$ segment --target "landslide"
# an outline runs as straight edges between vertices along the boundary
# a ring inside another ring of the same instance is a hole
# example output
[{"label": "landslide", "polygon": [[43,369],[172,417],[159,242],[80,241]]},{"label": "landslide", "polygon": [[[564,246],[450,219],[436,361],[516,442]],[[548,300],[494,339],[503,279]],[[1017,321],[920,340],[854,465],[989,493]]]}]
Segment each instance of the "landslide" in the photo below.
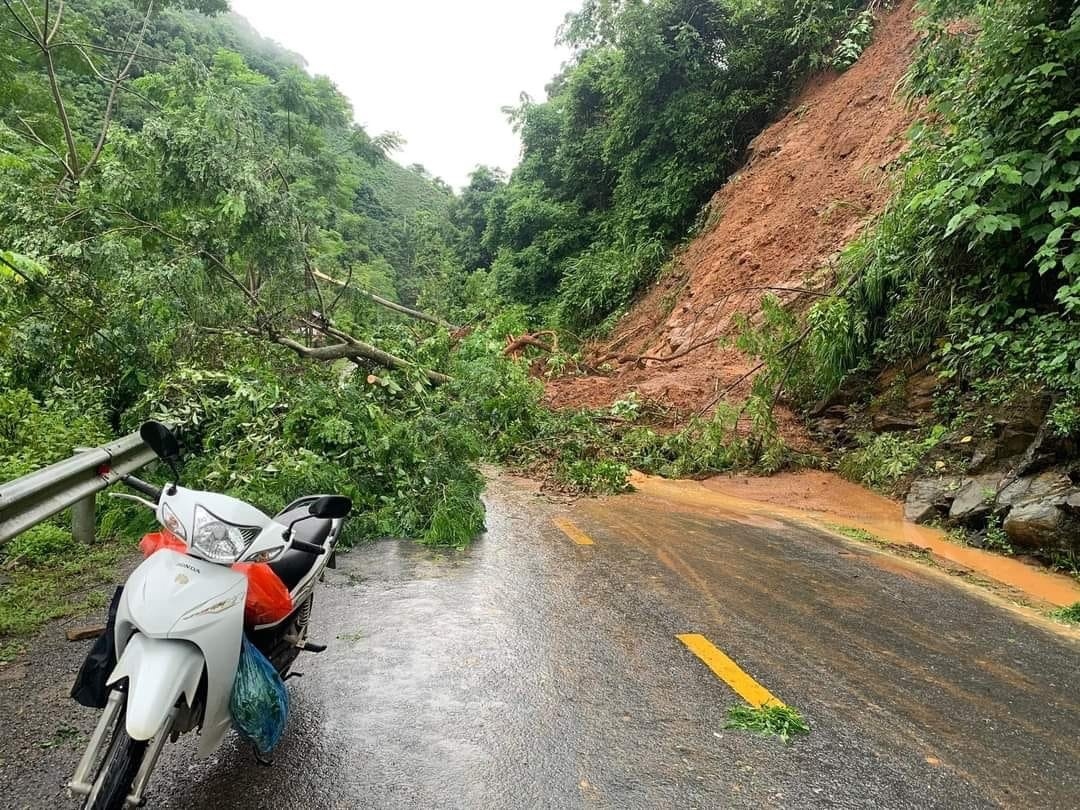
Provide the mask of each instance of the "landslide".
[{"label": "landslide", "polygon": [[[799,307],[812,303],[813,294],[792,292],[788,288],[826,289],[832,277],[830,266],[837,253],[889,200],[889,166],[905,147],[904,133],[914,118],[896,90],[911,61],[916,40],[914,0],[907,0],[878,19],[873,41],[855,65],[843,74],[829,72],[813,77],[791,103],[786,114],[752,141],[747,162],[711,199],[704,229],[676,256],[668,270],[635,303],[608,338],[586,347],[590,366],[611,365],[612,373],[552,379],[547,388],[547,403],[554,408],[604,407],[632,392],[685,416],[709,407],[719,393],[735,383],[755,365],[730,344],[739,314],[755,319],[764,293],[771,292],[786,304]],[[782,431],[798,443],[800,428],[790,413],[777,413]],[[729,392],[737,399],[746,383]]]}]

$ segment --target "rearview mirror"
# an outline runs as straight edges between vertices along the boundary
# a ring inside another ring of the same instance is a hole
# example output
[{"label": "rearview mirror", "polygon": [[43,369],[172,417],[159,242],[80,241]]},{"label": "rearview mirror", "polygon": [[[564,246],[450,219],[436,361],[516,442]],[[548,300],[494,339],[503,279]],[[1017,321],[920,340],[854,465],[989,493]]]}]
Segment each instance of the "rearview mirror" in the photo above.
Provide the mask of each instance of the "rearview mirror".
[{"label": "rearview mirror", "polygon": [[146,421],[140,428],[140,437],[155,453],[160,459],[172,466],[180,457],[180,448],[179,443],[172,431],[165,425],[156,421]]},{"label": "rearview mirror", "polygon": [[312,502],[309,507],[309,514],[314,517],[324,519],[343,519],[350,513],[352,504],[350,499],[344,496],[330,495],[321,497]]}]

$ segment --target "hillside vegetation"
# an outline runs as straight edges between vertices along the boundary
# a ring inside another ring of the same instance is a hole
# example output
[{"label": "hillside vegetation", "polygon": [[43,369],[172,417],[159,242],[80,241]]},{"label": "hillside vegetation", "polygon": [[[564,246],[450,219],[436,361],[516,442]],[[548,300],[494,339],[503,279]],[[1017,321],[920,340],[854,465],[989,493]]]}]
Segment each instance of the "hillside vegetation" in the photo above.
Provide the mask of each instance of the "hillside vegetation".
[{"label": "hillside vegetation", "polygon": [[505,299],[536,306],[538,317],[570,330],[593,327],[625,306],[668,258],[671,248],[686,236],[703,204],[741,163],[746,146],[790,96],[799,79],[816,69],[846,69],[869,41],[873,18],[858,0],[768,0],[764,2],[675,0],[653,3],[587,1],[581,11],[567,19],[561,38],[575,49],[575,57],[548,87],[548,99],[540,102],[525,97],[508,113],[524,144],[521,163],[505,184],[482,167],[462,196],[472,211],[465,230],[470,262],[465,268],[490,267],[490,285]]}]

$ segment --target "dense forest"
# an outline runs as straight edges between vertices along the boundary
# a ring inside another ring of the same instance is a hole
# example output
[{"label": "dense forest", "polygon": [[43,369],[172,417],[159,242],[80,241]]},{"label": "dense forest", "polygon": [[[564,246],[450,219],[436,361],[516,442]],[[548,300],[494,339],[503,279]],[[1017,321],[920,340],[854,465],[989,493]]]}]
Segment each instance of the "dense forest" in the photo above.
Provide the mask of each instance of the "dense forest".
[{"label": "dense forest", "polygon": [[502,298],[532,304],[548,322],[567,329],[591,328],[628,304],[634,293],[660,269],[674,245],[684,239],[710,196],[742,162],[747,144],[787,101],[797,81],[811,70],[848,67],[870,40],[872,15],[858,0],[818,2],[600,2],[588,0],[581,11],[569,17],[560,34],[576,55],[548,87],[548,98],[541,103],[525,97],[507,112],[522,141],[522,161],[507,183],[486,167],[478,170],[461,196],[459,223],[465,239],[464,269],[490,268],[492,286]]},{"label": "dense forest", "polygon": [[[827,395],[853,374],[930,351],[958,385],[1041,384],[1053,393],[1053,421],[1063,434],[1080,431],[1080,254],[1075,245],[1080,129],[1080,17],[1069,2],[925,0],[924,38],[903,92],[927,110],[902,161],[894,204],[839,258],[834,293],[812,309],[767,319],[749,345],[765,364],[754,395],[752,435],[734,434],[726,406],[673,431],[635,424],[638,402],[617,403],[616,419],[545,410],[531,366],[504,348],[506,336],[549,329],[562,343],[545,364],[548,375],[581,368],[573,347],[607,328],[702,223],[703,205],[742,162],[746,147],[812,72],[848,68],[871,40],[878,4],[844,0],[587,0],[559,32],[574,54],[540,100],[523,97],[506,114],[522,140],[521,162],[510,174],[480,165],[458,195],[419,166],[404,168],[392,160],[399,136],[366,132],[330,79],[310,76],[301,58],[262,38],[220,0],[92,0],[5,4],[0,13],[0,480],[7,480],[157,416],[180,426],[190,453],[184,475],[194,484],[223,489],[271,509],[303,492],[340,491],[354,498],[353,540],[389,534],[460,546],[483,527],[481,458],[539,466],[566,487],[597,492],[622,489],[631,466],[668,474],[704,473],[739,465],[775,469],[793,459],[769,428],[769,409],[780,395],[802,406]],[[77,565],[60,524],[38,527],[7,547],[8,559]],[[103,534],[130,535],[145,525],[133,511],[111,501],[100,508]]]}]

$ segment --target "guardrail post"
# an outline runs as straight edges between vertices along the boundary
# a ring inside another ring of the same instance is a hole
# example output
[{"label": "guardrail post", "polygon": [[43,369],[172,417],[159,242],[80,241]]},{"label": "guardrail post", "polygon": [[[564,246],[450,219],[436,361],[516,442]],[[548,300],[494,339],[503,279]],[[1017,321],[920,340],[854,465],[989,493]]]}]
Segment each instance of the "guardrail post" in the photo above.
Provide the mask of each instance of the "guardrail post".
[{"label": "guardrail post", "polygon": [[72,528],[72,535],[77,542],[88,545],[92,544],[95,540],[96,534],[96,495],[91,495],[73,504],[71,508]]},{"label": "guardrail post", "polygon": [[[96,494],[92,494],[74,503],[71,508],[71,518],[72,534],[75,541],[87,545],[93,544],[96,538]],[[77,454],[91,451],[94,448],[80,447],[73,448]]]}]

